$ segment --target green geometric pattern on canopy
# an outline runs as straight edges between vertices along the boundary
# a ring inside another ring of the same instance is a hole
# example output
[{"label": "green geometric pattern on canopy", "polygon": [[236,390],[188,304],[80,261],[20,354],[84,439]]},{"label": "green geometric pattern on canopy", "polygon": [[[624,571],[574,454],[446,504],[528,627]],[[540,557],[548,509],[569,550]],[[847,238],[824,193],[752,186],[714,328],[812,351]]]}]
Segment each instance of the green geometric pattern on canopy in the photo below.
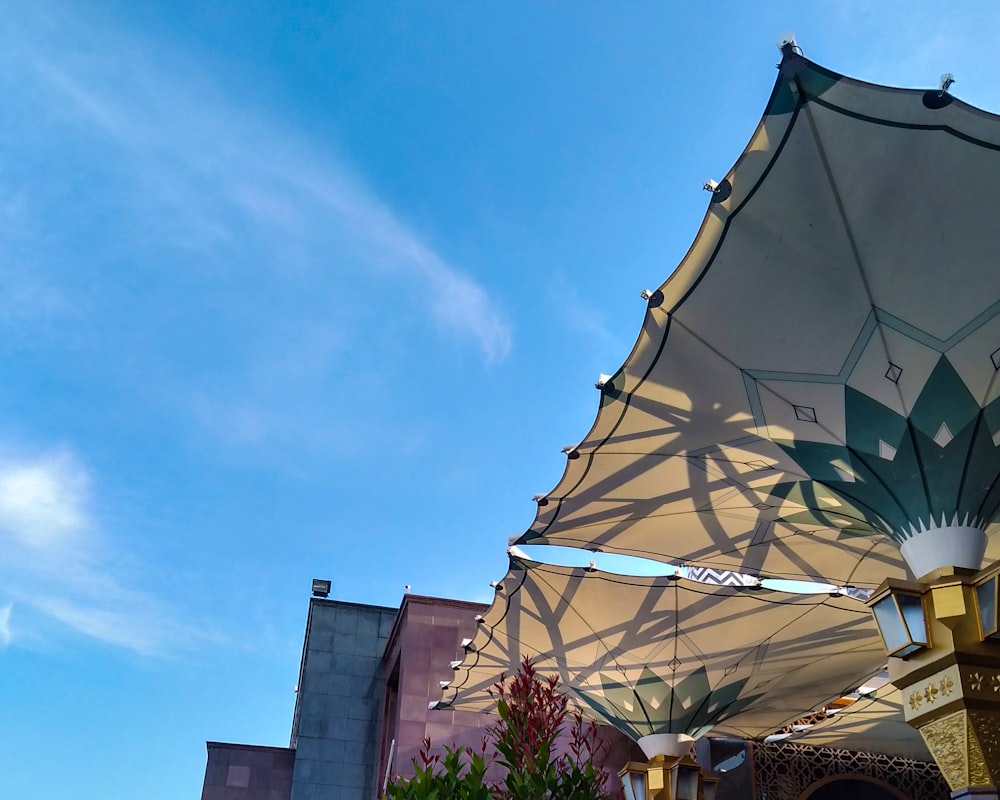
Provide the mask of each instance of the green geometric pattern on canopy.
[{"label": "green geometric pattern on canopy", "polygon": [[646,667],[634,687],[603,675],[602,693],[584,693],[579,696],[602,720],[609,722],[634,740],[656,733],[685,733],[697,738],[751,706],[763,696],[763,692],[742,694],[750,678],[735,679],[713,689],[706,668],[700,667],[673,685]]},{"label": "green geometric pattern on canopy", "polygon": [[763,117],[742,155],[713,192],[703,224],[679,267],[649,298],[639,338],[623,366],[601,385],[601,401],[593,428],[569,453],[563,478],[539,502],[534,522],[513,544],[578,547],[766,577],[815,580],[867,588],[910,573],[905,560],[931,572],[939,553],[961,543],[965,566],[980,567],[984,541],[988,558],[1000,558],[995,532],[1000,504],[1000,244],[1000,118],[964,104],[944,91],[888,88],[846,78],[787,50]]},{"label": "green geometric pattern on canopy", "polygon": [[[771,497],[792,501],[792,506],[806,509],[785,515],[787,521],[831,525],[849,521],[848,530],[881,532],[901,543],[922,531],[935,526],[960,525],[984,527],[995,519],[1000,502],[1000,448],[995,444],[993,431],[1000,430],[1000,399],[995,399],[982,410],[946,357],[940,357],[907,418],[848,385],[845,390],[846,443],[774,440],[802,469],[810,479],[776,484]],[[836,513],[830,513],[819,498],[833,492],[841,502]]]}]

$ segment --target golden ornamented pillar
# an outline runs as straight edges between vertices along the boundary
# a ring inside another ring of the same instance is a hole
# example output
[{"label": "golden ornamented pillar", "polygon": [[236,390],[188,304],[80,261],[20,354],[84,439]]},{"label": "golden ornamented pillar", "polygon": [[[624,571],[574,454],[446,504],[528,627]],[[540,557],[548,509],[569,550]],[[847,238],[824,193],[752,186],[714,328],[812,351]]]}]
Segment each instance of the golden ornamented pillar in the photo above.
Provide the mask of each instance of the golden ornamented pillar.
[{"label": "golden ornamented pillar", "polygon": [[[901,654],[889,658],[890,681],[901,690],[905,720],[918,730],[955,796],[996,800],[1000,776],[1000,641],[988,618],[996,615],[996,583],[1000,562],[980,572],[954,568],[935,571],[918,582],[888,581],[870,600],[888,649]],[[909,634],[909,643],[899,648],[890,640],[892,624],[887,609],[899,608],[899,616]],[[921,614],[927,631],[917,630]]]}]

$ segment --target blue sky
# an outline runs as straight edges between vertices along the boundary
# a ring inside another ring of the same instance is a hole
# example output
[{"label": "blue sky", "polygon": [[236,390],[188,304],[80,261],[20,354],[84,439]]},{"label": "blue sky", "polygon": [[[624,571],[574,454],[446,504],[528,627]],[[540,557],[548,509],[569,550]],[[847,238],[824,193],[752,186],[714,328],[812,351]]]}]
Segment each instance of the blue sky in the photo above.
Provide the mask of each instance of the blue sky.
[{"label": "blue sky", "polygon": [[708,203],[701,184],[726,172],[753,132],[774,79],[778,36],[793,30],[808,56],[840,72],[880,82],[929,87],[947,70],[958,78],[952,92],[973,104],[1000,111],[997,15],[990,3],[802,3],[624,4],[120,2],[12,2],[0,9],[0,645],[0,793],[6,798],[197,798],[208,739],[287,745],[310,578],[330,577],[336,598],[395,606],[406,583],[422,594],[487,600],[489,581],[504,574],[506,538],[531,524],[534,494],[550,490],[563,471],[561,448],[586,434],[597,410],[596,377],[616,370],[631,349],[645,310],[639,292],[662,282],[685,252]]}]

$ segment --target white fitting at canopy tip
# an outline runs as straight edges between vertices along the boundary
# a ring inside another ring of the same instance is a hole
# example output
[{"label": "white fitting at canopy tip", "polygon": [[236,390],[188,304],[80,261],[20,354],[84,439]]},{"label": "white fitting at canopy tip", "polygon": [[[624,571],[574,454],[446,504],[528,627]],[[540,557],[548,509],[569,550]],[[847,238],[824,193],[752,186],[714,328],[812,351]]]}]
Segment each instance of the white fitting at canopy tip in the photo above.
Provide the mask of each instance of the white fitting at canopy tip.
[{"label": "white fitting at canopy tip", "polygon": [[600,373],[596,383],[595,384],[595,388],[600,389],[602,388],[611,380],[612,376],[604,373]]},{"label": "white fitting at canopy tip", "polygon": [[649,760],[659,755],[674,757],[681,757],[688,754],[695,739],[687,734],[664,733],[645,736],[638,739],[637,743]]},{"label": "white fitting at canopy tip", "polygon": [[938,569],[945,567],[959,567],[977,570],[981,568],[985,554],[987,542],[986,532],[978,528],[958,525],[940,526],[932,524],[930,528],[925,528],[921,523],[921,530],[901,544],[900,552],[916,578],[920,578]]},{"label": "white fitting at canopy tip", "polygon": [[518,558],[526,560],[529,560],[527,555],[515,545],[511,544],[507,549],[507,552],[509,556]]},{"label": "white fitting at canopy tip", "polygon": [[702,188],[707,191],[714,192],[718,189],[719,183],[713,179],[707,179]]},{"label": "white fitting at canopy tip", "polygon": [[790,46],[794,48],[798,47],[795,34],[790,32],[781,36],[779,36],[776,42],[778,49],[783,51],[786,47]]},{"label": "white fitting at canopy tip", "polygon": [[643,289],[640,294],[641,299],[648,301],[652,296],[653,292],[648,289]]}]

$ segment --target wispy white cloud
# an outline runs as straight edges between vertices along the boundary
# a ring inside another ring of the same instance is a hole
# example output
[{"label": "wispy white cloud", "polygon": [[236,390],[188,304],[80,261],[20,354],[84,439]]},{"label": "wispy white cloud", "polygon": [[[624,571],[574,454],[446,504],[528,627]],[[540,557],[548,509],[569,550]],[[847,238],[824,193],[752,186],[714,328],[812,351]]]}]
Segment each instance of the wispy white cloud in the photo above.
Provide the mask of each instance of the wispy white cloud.
[{"label": "wispy white cloud", "polygon": [[89,481],[85,472],[68,452],[55,452],[26,461],[6,460],[0,461],[0,529],[7,537],[15,537],[31,549],[41,551],[70,546],[72,538],[87,526],[83,509],[89,489]]},{"label": "wispy white cloud", "polygon": [[182,623],[174,609],[151,595],[128,587],[115,570],[121,554],[101,533],[91,514],[91,477],[73,451],[63,448],[49,452],[5,452],[0,459],[0,601],[0,642],[5,646],[16,641],[10,623],[14,604],[20,608],[21,629],[29,625],[32,618],[56,622],[90,638],[150,655],[205,635]]},{"label": "wispy white cloud", "polygon": [[[317,443],[337,437],[336,458],[355,451],[350,442],[365,425],[364,409],[337,404],[345,377],[379,364],[383,373],[428,357],[436,343],[451,358],[456,345],[490,365],[505,361],[512,348],[511,323],[487,282],[451,261],[352,166],[333,141],[312,136],[278,112],[240,99],[246,86],[232,86],[200,57],[89,22],[70,10],[44,18],[25,7],[15,24],[0,12],[0,90],[29,126],[0,132],[0,220],[0,329],[31,347],[66,347],[112,380],[134,388],[173,424],[237,449],[268,454],[315,449]],[[393,389],[364,374],[367,391]],[[380,436],[399,436],[382,424]]]},{"label": "wispy white cloud", "polygon": [[13,604],[9,603],[4,606],[0,607],[0,645],[6,647],[10,645],[12,639],[11,626],[11,620],[13,608]]},{"label": "wispy white cloud", "polygon": [[[511,347],[510,323],[483,286],[448,261],[377,197],[327,142],[321,145],[259,112],[229,101],[222,90],[214,88],[207,68],[170,73],[122,36],[82,27],[70,48],[56,48],[51,40],[29,42],[19,62],[32,65],[25,77],[35,93],[54,100],[52,113],[109,156],[125,182],[131,181],[134,193],[120,210],[139,218],[141,235],[207,256],[253,253],[254,261],[269,262],[282,270],[334,268],[340,263],[376,276],[413,283],[425,314],[442,330],[475,343],[491,363],[505,359]],[[163,62],[170,63],[170,54],[159,53]]]}]

